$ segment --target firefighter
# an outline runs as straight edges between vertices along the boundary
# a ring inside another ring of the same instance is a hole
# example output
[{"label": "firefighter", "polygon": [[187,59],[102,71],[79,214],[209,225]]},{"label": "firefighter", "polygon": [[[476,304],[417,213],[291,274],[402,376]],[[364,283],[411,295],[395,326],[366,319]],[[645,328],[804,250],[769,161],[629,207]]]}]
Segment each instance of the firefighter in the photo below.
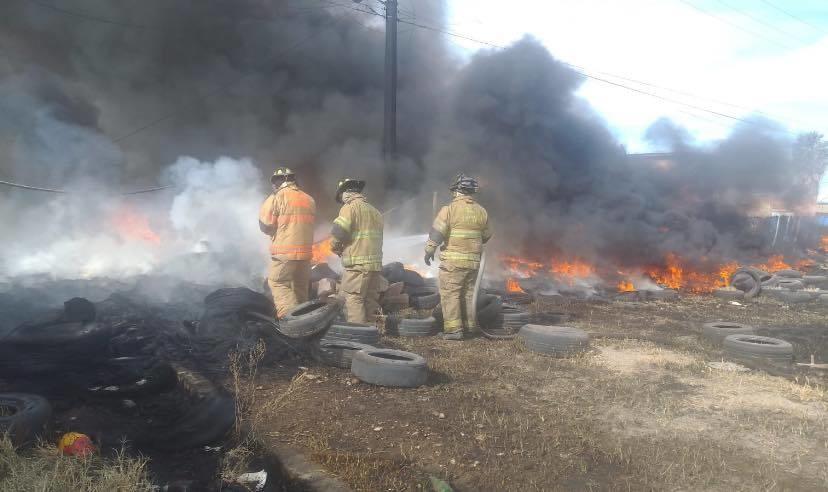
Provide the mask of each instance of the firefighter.
[{"label": "firefighter", "polygon": [[483,246],[491,237],[487,211],[472,198],[479,189],[476,179],[459,173],[450,188],[453,194],[452,202],[440,210],[435,219],[426,244],[424,261],[429,267],[439,246],[440,248],[439,286],[444,322],[443,338],[450,340],[462,340],[465,332],[476,332],[476,310],[472,303],[476,279],[480,263]]},{"label": "firefighter", "polygon": [[273,192],[260,207],[259,224],[261,231],[271,237],[270,253],[271,259],[268,275],[268,283],[277,309],[276,318],[282,318],[297,305],[307,301],[309,296],[310,269],[316,208],[313,198],[299,189],[293,171],[285,167],[278,167],[271,178]]},{"label": "firefighter", "polygon": [[346,178],[339,181],[336,193],[336,201],[342,205],[338,217],[334,220],[331,232],[331,248],[334,253],[341,257],[344,270],[341,283],[341,288],[345,298],[345,307],[348,323],[364,323],[378,311],[379,286],[382,267],[383,219],[381,213],[367,201],[362,192],[365,186],[365,181]]}]

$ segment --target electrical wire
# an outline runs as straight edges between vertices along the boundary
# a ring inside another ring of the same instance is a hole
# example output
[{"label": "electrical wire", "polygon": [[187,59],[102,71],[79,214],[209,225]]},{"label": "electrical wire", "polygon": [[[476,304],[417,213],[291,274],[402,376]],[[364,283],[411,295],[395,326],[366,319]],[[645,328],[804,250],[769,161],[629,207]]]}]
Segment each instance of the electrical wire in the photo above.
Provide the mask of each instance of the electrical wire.
[{"label": "electrical wire", "polygon": [[826,32],[820,28],[813,24],[797,16],[778,6],[767,0],[759,0],[764,4],[801,23],[809,26],[818,32],[822,34],[826,34]]},{"label": "electrical wire", "polygon": [[[0,180],[0,185],[2,185],[15,188],[59,194],[71,194],[82,193],[65,190],[48,188],[25,185],[4,180]],[[170,185],[168,186],[157,187],[122,193],[120,195],[126,196],[135,195],[159,191],[174,187]]]},{"label": "electrical wire", "polygon": [[755,31],[746,28],[725,18],[712,13],[693,4],[686,0],[677,0],[687,6],[702,14],[713,18],[721,22],[729,25],[735,28],[752,35],[753,36],[761,38],[786,50],[794,48],[793,47],[786,45]]},{"label": "electrical wire", "polygon": [[774,31],[779,33],[786,38],[794,39],[799,42],[807,43],[808,41],[791,35],[791,34],[753,15],[748,12],[742,11],[723,0],[715,0],[719,3],[731,9],[735,12],[751,20],[755,23],[766,27]]}]

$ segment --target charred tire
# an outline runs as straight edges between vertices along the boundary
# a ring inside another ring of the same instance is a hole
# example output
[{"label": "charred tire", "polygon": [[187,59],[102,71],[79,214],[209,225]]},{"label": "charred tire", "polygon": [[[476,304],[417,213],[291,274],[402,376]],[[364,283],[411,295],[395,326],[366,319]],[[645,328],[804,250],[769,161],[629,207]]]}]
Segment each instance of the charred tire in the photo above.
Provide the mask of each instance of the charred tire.
[{"label": "charred tire", "polygon": [[807,275],[802,278],[803,283],[808,286],[820,286],[825,285],[828,281],[828,276],[814,275]]},{"label": "charred tire", "polygon": [[0,434],[8,433],[12,443],[17,446],[33,442],[39,433],[43,431],[51,416],[51,407],[48,401],[41,396],[21,393],[0,393],[0,408],[4,409],[0,417]]},{"label": "charred tire", "polygon": [[324,342],[354,342],[362,344],[373,345],[379,342],[380,337],[379,330],[374,326],[365,324],[342,322],[335,322],[327,331],[321,340]]},{"label": "charred tire", "polygon": [[646,299],[651,300],[675,300],[679,298],[678,291],[671,289],[662,289],[660,290],[647,290],[639,291]]},{"label": "charred tire", "polygon": [[423,319],[405,318],[400,320],[397,329],[397,335],[405,337],[422,337],[433,336],[437,334],[439,330],[433,317]]},{"label": "charred tire", "polygon": [[327,330],[340,311],[340,305],[339,301],[325,301],[318,300],[311,301],[298,305],[285,316],[279,320],[279,332],[288,337],[293,338],[307,338],[318,334]]},{"label": "charred tire", "polygon": [[223,288],[215,291],[206,296],[204,300],[204,305],[208,315],[214,315],[234,313],[254,312],[272,316],[275,310],[273,302],[264,295],[247,288]]},{"label": "charred tire", "polygon": [[801,290],[805,287],[802,281],[800,280],[788,278],[780,278],[776,283],[776,287],[791,290]]},{"label": "charred tire", "polygon": [[745,299],[751,299],[760,293],[762,288],[762,283],[770,279],[772,277],[766,272],[750,267],[744,267],[736,270],[731,277],[731,280],[741,273],[745,273],[751,276],[754,281],[754,285],[749,290],[745,291],[744,296]]},{"label": "charred tire", "polygon": [[411,270],[403,269],[402,280],[406,285],[407,287],[411,286],[416,287],[423,287],[425,284],[425,280],[418,272]]},{"label": "charred tire", "polygon": [[376,348],[371,345],[346,341],[330,341],[322,340],[312,345],[311,352],[315,360],[326,365],[347,369],[351,368],[352,359],[355,352],[362,350]]},{"label": "charred tire", "polygon": [[510,340],[516,338],[518,330],[511,328],[507,328],[504,326],[503,315],[501,312],[495,319],[489,323],[480,325],[480,332],[485,338],[493,340]]},{"label": "charred tire", "polygon": [[730,300],[743,300],[745,297],[745,293],[739,290],[733,289],[716,289],[713,293],[714,296],[721,299]]},{"label": "charred tire", "polygon": [[[104,369],[110,374],[116,374],[121,373],[121,377],[100,384],[88,390],[91,395],[106,397],[130,397],[156,395],[175,388],[178,383],[178,378],[175,370],[169,363],[159,362],[142,365],[135,364],[140,358],[128,357],[110,359]],[[133,364],[136,367],[125,367]]]},{"label": "charred tire", "polygon": [[403,264],[399,262],[393,262],[382,267],[382,274],[390,284],[391,283],[403,282],[404,278],[404,274],[405,270]]},{"label": "charred tire", "polygon": [[781,363],[790,364],[793,360],[793,347],[789,342],[779,339],[745,334],[743,335],[730,335],[725,338],[722,345],[726,354],[736,359],[749,360],[764,360],[776,363]]},{"label": "charred tire", "polygon": [[426,383],[428,376],[428,370],[426,360],[421,356],[413,353],[396,350],[384,349],[358,350],[353,356],[351,368],[352,374],[359,379],[367,383],[384,386],[403,387],[417,387]]},{"label": "charred tire", "polygon": [[97,358],[102,358],[107,352],[107,348],[112,336],[111,326],[97,323],[55,323],[39,325],[21,325],[0,340],[0,372],[12,374],[36,374],[54,372],[58,373],[69,368],[88,364]]},{"label": "charred tire", "polygon": [[546,326],[528,324],[521,328],[518,335],[525,343],[527,349],[539,353],[556,357],[564,357],[581,352],[589,346],[589,335],[583,331],[572,327]]},{"label": "charred tire", "polygon": [[420,294],[415,295],[409,294],[410,304],[412,308],[419,309],[432,309],[436,307],[440,302],[440,294],[435,292],[420,295]]},{"label": "charred tire", "polygon": [[504,328],[511,328],[515,332],[516,332],[525,325],[529,323],[529,312],[521,309],[519,307],[511,305],[503,305],[502,310]]},{"label": "charred tire", "polygon": [[515,292],[511,292],[504,295],[504,302],[515,305],[526,305],[530,304],[534,301],[534,297],[530,293]]},{"label": "charred tire", "polygon": [[386,296],[383,300],[382,305],[384,309],[389,310],[397,310],[409,307],[410,301],[410,297],[406,294],[401,294],[396,296]]},{"label": "charred tire", "polygon": [[717,345],[721,345],[724,339],[729,335],[746,334],[754,334],[755,332],[753,327],[745,324],[726,322],[712,322],[703,324],[702,329],[702,337]]},{"label": "charred tire", "polygon": [[503,304],[501,299],[499,296],[488,294],[483,294],[478,296],[477,309],[477,320],[480,325],[490,325],[496,322],[502,311]]}]

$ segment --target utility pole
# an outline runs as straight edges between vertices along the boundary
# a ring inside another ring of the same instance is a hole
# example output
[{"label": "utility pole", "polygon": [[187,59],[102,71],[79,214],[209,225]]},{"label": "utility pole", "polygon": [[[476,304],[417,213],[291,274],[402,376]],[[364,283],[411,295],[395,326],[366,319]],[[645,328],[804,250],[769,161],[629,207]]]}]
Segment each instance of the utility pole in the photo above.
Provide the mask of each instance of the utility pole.
[{"label": "utility pole", "polygon": [[398,20],[397,7],[397,0],[385,0],[386,12],[386,36],[385,59],[385,76],[384,91],[385,95],[384,110],[383,155],[386,160],[394,159],[397,154],[397,123],[396,119],[397,93],[397,24]]}]

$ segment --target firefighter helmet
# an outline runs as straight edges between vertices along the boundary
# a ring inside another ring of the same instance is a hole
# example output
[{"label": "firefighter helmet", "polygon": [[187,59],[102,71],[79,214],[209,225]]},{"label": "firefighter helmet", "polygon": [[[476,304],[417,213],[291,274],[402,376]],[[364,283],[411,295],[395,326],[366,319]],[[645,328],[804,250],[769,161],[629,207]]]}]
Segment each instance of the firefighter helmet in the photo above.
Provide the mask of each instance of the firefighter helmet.
[{"label": "firefighter helmet", "polygon": [[295,174],[290,168],[284,167],[278,167],[274,172],[271,178],[272,183],[279,179],[288,180],[295,180]]},{"label": "firefighter helmet", "polygon": [[455,178],[452,184],[449,189],[452,191],[458,191],[465,194],[471,194],[479,192],[479,186],[477,180],[474,178],[466,175],[460,172]]},{"label": "firefighter helmet", "polygon": [[337,186],[336,197],[336,201],[339,203],[343,203],[342,196],[344,192],[349,191],[362,192],[366,184],[365,180],[360,180],[349,178],[344,178],[339,181]]}]

